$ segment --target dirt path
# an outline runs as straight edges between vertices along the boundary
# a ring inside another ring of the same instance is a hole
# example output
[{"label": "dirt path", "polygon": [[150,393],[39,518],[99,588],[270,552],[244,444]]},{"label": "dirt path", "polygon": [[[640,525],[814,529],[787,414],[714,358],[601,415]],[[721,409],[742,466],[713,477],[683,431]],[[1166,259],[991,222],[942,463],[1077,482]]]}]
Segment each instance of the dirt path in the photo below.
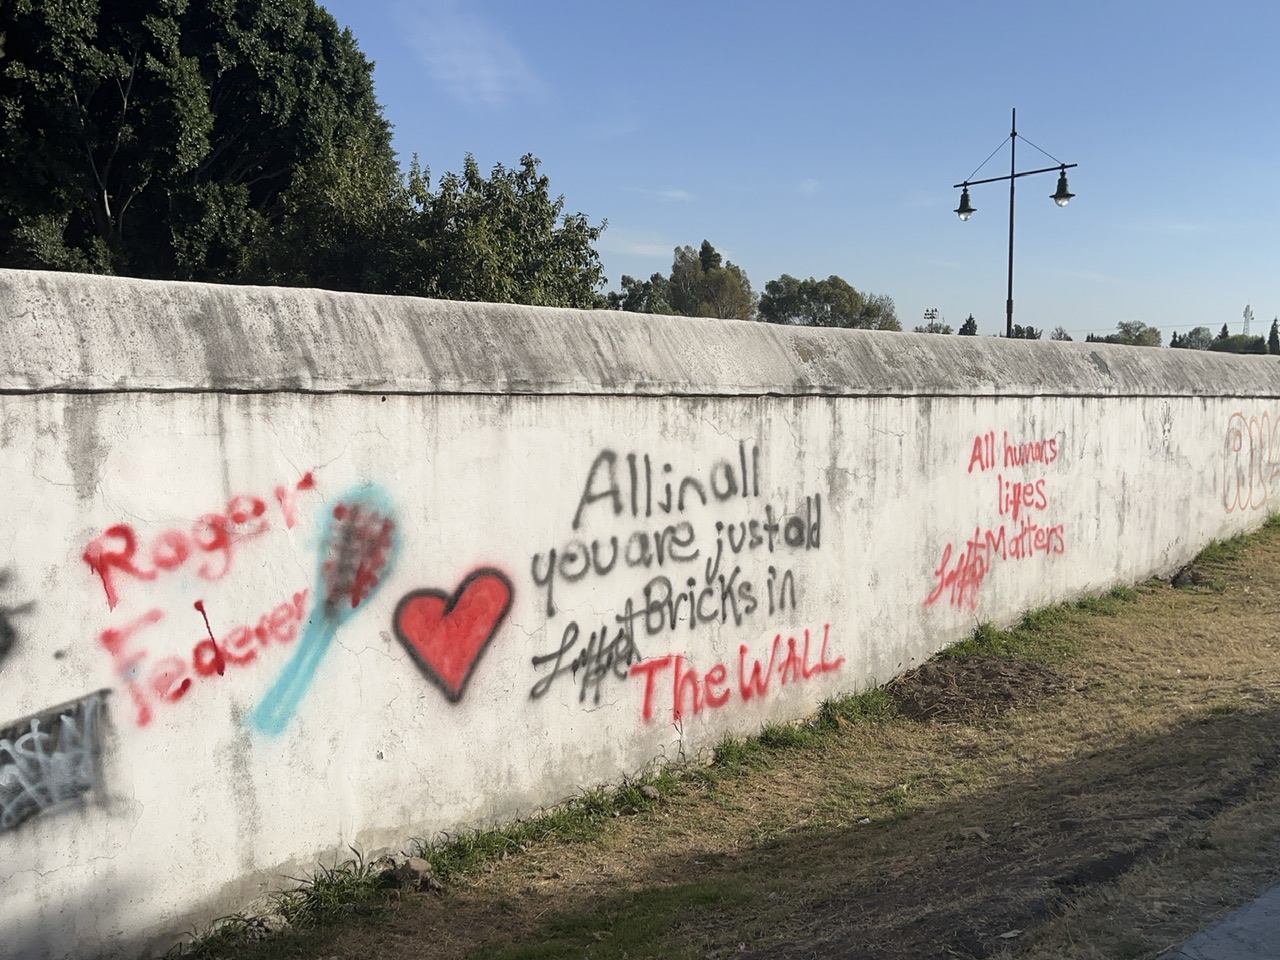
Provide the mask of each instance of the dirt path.
[{"label": "dirt path", "polygon": [[849,725],[821,741],[683,779],[647,811],[611,819],[591,843],[540,842],[437,894],[405,894],[374,920],[349,925],[321,947],[302,953],[242,953],[346,958],[581,957],[724,957],[746,953],[775,958],[1153,957],[1280,877],[1280,532],[1275,528],[1201,563],[1180,589],[1157,581],[1135,588],[1129,597],[1054,612],[1033,646],[1049,665],[977,657],[926,666],[894,687],[899,717]]}]

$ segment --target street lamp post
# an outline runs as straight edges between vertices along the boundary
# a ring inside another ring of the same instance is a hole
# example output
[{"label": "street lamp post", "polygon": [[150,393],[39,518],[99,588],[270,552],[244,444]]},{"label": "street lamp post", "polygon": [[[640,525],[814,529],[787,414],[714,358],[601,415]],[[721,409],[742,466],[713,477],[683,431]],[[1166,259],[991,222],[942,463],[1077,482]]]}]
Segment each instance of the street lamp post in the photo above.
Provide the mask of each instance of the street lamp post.
[{"label": "street lamp post", "polygon": [[[1017,178],[1055,171],[1059,173],[1057,189],[1051,197],[1058,206],[1065,206],[1075,195],[1069,191],[1066,170],[1079,165],[1058,162],[1057,166],[1019,172],[1016,171],[1016,145],[1018,136],[1016,128],[1016,107],[1012,112],[1011,132],[1008,138],[1011,146],[1010,175],[976,180],[970,178],[952,187],[962,189],[960,203],[955,212],[962,221],[967,221],[976,210],[970,203],[969,186],[1009,180],[1009,230],[1008,253],[1008,279],[1006,309],[1006,336],[1011,338],[1013,331],[1013,285],[1014,239],[1015,185]],[[1057,159],[1046,153],[1052,159]]]}]

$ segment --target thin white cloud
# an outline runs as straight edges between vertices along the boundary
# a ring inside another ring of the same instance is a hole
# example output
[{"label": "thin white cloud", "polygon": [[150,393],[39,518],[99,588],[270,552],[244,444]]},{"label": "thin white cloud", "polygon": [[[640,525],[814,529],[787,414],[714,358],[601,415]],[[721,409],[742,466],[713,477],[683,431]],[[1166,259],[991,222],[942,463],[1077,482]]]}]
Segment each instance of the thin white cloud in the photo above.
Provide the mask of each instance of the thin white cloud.
[{"label": "thin white cloud", "polygon": [[821,182],[813,178],[804,178],[798,186],[799,191],[804,194],[811,195],[821,192],[822,186]]},{"label": "thin white cloud", "polygon": [[627,187],[626,191],[655,197],[669,202],[680,201],[687,201],[692,199],[692,194],[687,190],[676,188],[663,188],[655,189],[651,188]]},{"label": "thin white cloud", "polygon": [[546,97],[546,89],[515,45],[492,23],[476,12],[460,9],[456,0],[429,0],[425,2],[399,5],[397,12],[408,43],[438,85],[450,95],[468,105],[501,106],[516,100],[540,100]]},{"label": "thin white cloud", "polygon": [[599,247],[603,252],[655,258],[669,261],[676,244],[658,239],[654,234],[641,231],[632,231],[611,226],[602,236],[599,242]]},{"label": "thin white cloud", "polygon": [[586,135],[596,140],[607,139],[619,139],[633,136],[643,130],[645,125],[637,119],[625,118],[609,119],[596,122],[587,122],[582,128]]},{"label": "thin white cloud", "polygon": [[1053,271],[1058,275],[1070,278],[1094,283],[1109,284],[1122,284],[1127,282],[1124,278],[1096,271],[1064,269],[1060,268]]},{"label": "thin white cloud", "polygon": [[1207,222],[1202,222],[1167,220],[1146,220],[1117,224],[1118,229],[1141,233],[1183,236],[1211,232],[1218,230],[1218,224]]}]

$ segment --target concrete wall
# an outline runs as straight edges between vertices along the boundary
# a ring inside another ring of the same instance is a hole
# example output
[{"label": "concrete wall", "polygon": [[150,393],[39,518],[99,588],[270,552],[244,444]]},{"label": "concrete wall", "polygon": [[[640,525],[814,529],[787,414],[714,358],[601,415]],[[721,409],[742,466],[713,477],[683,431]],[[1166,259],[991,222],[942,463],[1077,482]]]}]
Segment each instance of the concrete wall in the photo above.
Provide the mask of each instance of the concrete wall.
[{"label": "concrete wall", "polygon": [[520,815],[663,760],[702,755],[723,736],[806,714],[825,698],[885,681],[986,621],[1178,567],[1209,541],[1256,526],[1273,507],[1280,442],[1280,363],[1268,358],[972,338],[788,329],[755,324],[0,271],[0,489],[5,507],[0,536],[0,953],[36,957],[142,952],[355,845],[371,852],[442,831]]}]

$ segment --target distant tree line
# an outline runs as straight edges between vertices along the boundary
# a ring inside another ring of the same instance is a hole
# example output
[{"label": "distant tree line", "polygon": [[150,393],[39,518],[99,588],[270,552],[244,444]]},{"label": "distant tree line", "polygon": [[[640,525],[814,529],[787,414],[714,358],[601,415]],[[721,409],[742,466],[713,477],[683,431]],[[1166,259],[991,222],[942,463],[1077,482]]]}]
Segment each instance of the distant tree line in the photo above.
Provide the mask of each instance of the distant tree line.
[{"label": "distant tree line", "polygon": [[822,280],[811,278],[801,280],[788,274],[767,282],[761,295],[755,295],[745,270],[724,258],[709,241],[704,239],[699,249],[689,246],[675,247],[670,274],[655,273],[643,281],[624,274],[620,291],[607,294],[608,307],[634,312],[762,321],[779,324],[901,331],[893,299],[885,295],[860,292],[842,278],[834,275]]},{"label": "distant tree line", "polygon": [[[1224,324],[1217,336],[1213,336],[1208,327],[1197,326],[1185,334],[1173,333],[1168,346],[1177,349],[1194,349],[1243,354],[1263,354],[1280,355],[1280,317],[1272,322],[1268,337],[1230,334],[1228,326]],[[1159,329],[1139,321],[1120,321],[1114,334],[1102,335],[1088,334],[1085,342],[1105,343],[1149,347],[1162,346],[1162,334]],[[914,327],[916,333],[951,334],[952,330],[949,324],[932,318],[928,323]],[[1014,324],[1011,335],[1013,339],[1042,339],[1043,330],[1032,327]],[[971,313],[959,330],[959,335],[977,335],[976,323]],[[1049,338],[1056,341],[1072,341],[1071,337],[1064,327],[1058,325]]]}]

